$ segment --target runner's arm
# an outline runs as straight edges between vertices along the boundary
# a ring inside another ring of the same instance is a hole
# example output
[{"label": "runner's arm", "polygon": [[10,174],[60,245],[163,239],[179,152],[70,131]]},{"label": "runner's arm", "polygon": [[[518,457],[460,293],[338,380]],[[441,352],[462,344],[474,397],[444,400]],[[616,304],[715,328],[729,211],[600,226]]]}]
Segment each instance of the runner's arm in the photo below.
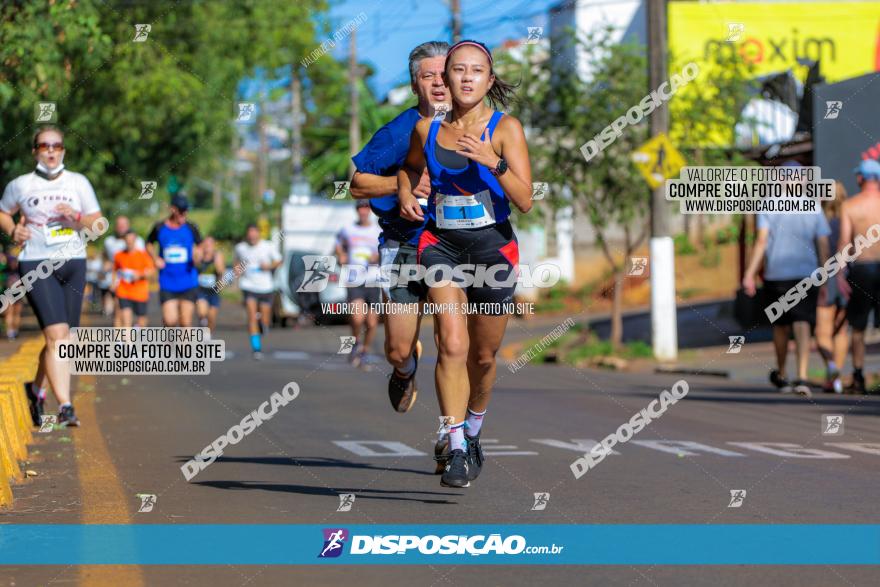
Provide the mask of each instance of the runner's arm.
[{"label": "runner's arm", "polygon": [[398,180],[396,175],[387,177],[364,172],[356,171],[351,181],[350,188],[350,193],[354,199],[365,199],[385,196],[396,192]]},{"label": "runner's arm", "polygon": [[12,215],[2,211],[0,211],[0,227],[7,235],[11,237],[16,225],[12,217]]},{"label": "runner's arm", "polygon": [[397,190],[402,218],[414,221],[423,221],[424,217],[421,207],[413,191],[418,185],[426,165],[423,149],[424,141],[422,134],[427,127],[431,119],[426,119],[419,122],[413,130],[410,140],[410,147],[405,162],[398,172],[397,177],[398,182]]},{"label": "runner's arm", "polygon": [[145,245],[145,247],[157,268],[162,269],[164,268],[164,261],[156,247],[158,240],[158,236],[159,224],[155,224],[147,238]]},{"label": "runner's arm", "polygon": [[189,225],[193,235],[194,244],[193,247],[193,263],[200,263],[202,260],[202,238],[198,226],[194,223],[187,221]]},{"label": "runner's arm", "polygon": [[527,213],[532,207],[532,175],[527,143],[521,123],[515,118],[511,116],[503,116],[499,125],[501,142],[500,147],[502,157],[507,161],[508,171],[497,178],[509,200],[523,213]]},{"label": "runner's arm", "polygon": [[221,276],[225,275],[226,271],[225,262],[222,252],[217,251],[215,255],[215,266],[217,273]]},{"label": "runner's arm", "polygon": [[[841,206],[840,223],[840,230],[839,239],[837,245],[837,251],[841,251],[848,247],[852,243],[853,233],[852,222],[848,214],[848,207],[846,201]],[[849,300],[851,293],[851,287],[847,280],[846,271],[846,266],[842,265],[836,276],[838,288],[845,300]]]},{"label": "runner's arm", "polygon": [[335,248],[335,255],[337,256],[339,264],[342,265],[346,264],[348,260],[347,255],[346,247],[344,245],[344,241],[342,237],[342,232],[337,237]]},{"label": "runner's arm", "polygon": [[828,236],[818,236],[816,239],[816,244],[819,261],[821,267],[830,256]]},{"label": "runner's arm", "polygon": [[760,228],[757,233],[757,237],[753,248],[751,257],[743,278],[743,286],[749,296],[754,296],[756,292],[755,282],[755,278],[763,260],[767,245],[769,232],[769,228]]},{"label": "runner's arm", "polygon": [[852,222],[848,214],[848,207],[846,202],[844,202],[841,208],[840,223],[840,230],[838,243],[836,243],[837,251],[841,251],[848,245],[852,243],[853,233],[853,229]]}]

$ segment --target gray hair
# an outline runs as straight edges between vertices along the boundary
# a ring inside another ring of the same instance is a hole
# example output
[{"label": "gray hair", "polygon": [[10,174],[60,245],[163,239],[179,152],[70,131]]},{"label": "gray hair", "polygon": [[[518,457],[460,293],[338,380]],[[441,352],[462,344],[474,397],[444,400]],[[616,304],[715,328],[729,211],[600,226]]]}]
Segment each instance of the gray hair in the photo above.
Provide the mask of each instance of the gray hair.
[{"label": "gray hair", "polygon": [[409,56],[409,68],[411,83],[415,84],[419,70],[421,61],[426,58],[437,57],[441,56],[446,57],[449,47],[448,43],[441,41],[430,41],[419,45],[412,50]]}]

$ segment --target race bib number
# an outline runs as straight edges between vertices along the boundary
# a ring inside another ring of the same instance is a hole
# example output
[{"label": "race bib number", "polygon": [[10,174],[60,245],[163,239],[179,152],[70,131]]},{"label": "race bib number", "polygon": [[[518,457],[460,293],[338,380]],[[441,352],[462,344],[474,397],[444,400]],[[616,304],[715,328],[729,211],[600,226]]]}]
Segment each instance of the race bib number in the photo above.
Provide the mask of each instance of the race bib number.
[{"label": "race bib number", "polygon": [[163,259],[168,263],[186,263],[189,259],[189,253],[187,248],[179,246],[174,245],[163,248]]},{"label": "race bib number", "polygon": [[360,264],[365,265],[369,265],[373,253],[369,250],[361,250],[359,251],[354,251],[352,256],[354,261]]},{"label": "race bib number", "polygon": [[207,288],[213,288],[216,284],[217,280],[216,275],[212,274],[200,274],[198,277],[198,282],[200,287]]},{"label": "race bib number", "polygon": [[476,194],[470,195],[454,195],[436,194],[436,223],[439,228],[450,229],[477,228],[495,224],[494,210],[489,190],[485,190]]},{"label": "race bib number", "polygon": [[44,226],[44,233],[47,246],[48,245],[55,245],[65,243],[73,239],[76,233],[72,227],[65,227],[59,223],[52,223]]},{"label": "race bib number", "polygon": [[137,277],[134,271],[129,269],[123,269],[119,271],[120,279],[128,283],[132,283],[136,281]]}]

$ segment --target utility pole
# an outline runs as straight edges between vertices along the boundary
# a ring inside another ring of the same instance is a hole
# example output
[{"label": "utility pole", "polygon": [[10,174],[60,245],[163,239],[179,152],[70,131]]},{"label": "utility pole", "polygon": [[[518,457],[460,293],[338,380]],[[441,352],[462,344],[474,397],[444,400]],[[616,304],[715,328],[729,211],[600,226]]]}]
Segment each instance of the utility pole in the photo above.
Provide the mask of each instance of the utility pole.
[{"label": "utility pole", "polygon": [[[350,91],[350,112],[349,145],[350,157],[354,157],[359,150],[361,141],[360,124],[358,76],[359,78],[359,69],[357,65],[356,42],[356,29],[351,32],[349,39],[349,69]],[[349,168],[349,177],[353,177],[356,170],[353,161],[350,161]]]},{"label": "utility pole", "polygon": [[[653,190],[651,201],[650,271],[652,342],[654,357],[662,361],[673,361],[677,359],[677,328],[674,245],[670,232],[667,203],[665,199],[665,189],[663,185]],[[660,85],[667,78],[667,41],[666,28],[667,0],[647,0],[648,49],[649,59],[649,92]],[[650,116],[651,136],[668,133],[669,115],[667,104],[663,102]]]},{"label": "utility pole", "polygon": [[296,66],[293,62],[291,66],[290,98],[291,116],[291,163],[292,169],[290,194],[306,195],[310,192],[303,170],[302,117],[301,81],[297,73]]},{"label": "utility pole", "polygon": [[451,27],[453,44],[461,41],[461,23],[460,0],[450,0],[451,16]]},{"label": "utility pole", "polygon": [[268,140],[266,132],[266,119],[264,111],[265,102],[261,98],[259,109],[260,113],[257,120],[259,143],[257,158],[257,165],[256,182],[254,198],[254,202],[258,203],[262,201],[263,195],[267,188]]}]

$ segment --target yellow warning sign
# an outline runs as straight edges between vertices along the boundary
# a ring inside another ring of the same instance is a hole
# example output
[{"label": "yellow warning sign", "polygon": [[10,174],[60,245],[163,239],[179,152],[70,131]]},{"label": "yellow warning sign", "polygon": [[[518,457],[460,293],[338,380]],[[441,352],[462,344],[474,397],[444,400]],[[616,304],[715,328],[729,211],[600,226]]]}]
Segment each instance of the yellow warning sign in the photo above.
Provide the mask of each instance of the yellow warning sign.
[{"label": "yellow warning sign", "polygon": [[666,179],[677,177],[681,169],[686,163],[683,156],[672,144],[665,134],[660,133],[637,149],[631,157],[636,166],[651,188],[656,188],[662,185]]}]

